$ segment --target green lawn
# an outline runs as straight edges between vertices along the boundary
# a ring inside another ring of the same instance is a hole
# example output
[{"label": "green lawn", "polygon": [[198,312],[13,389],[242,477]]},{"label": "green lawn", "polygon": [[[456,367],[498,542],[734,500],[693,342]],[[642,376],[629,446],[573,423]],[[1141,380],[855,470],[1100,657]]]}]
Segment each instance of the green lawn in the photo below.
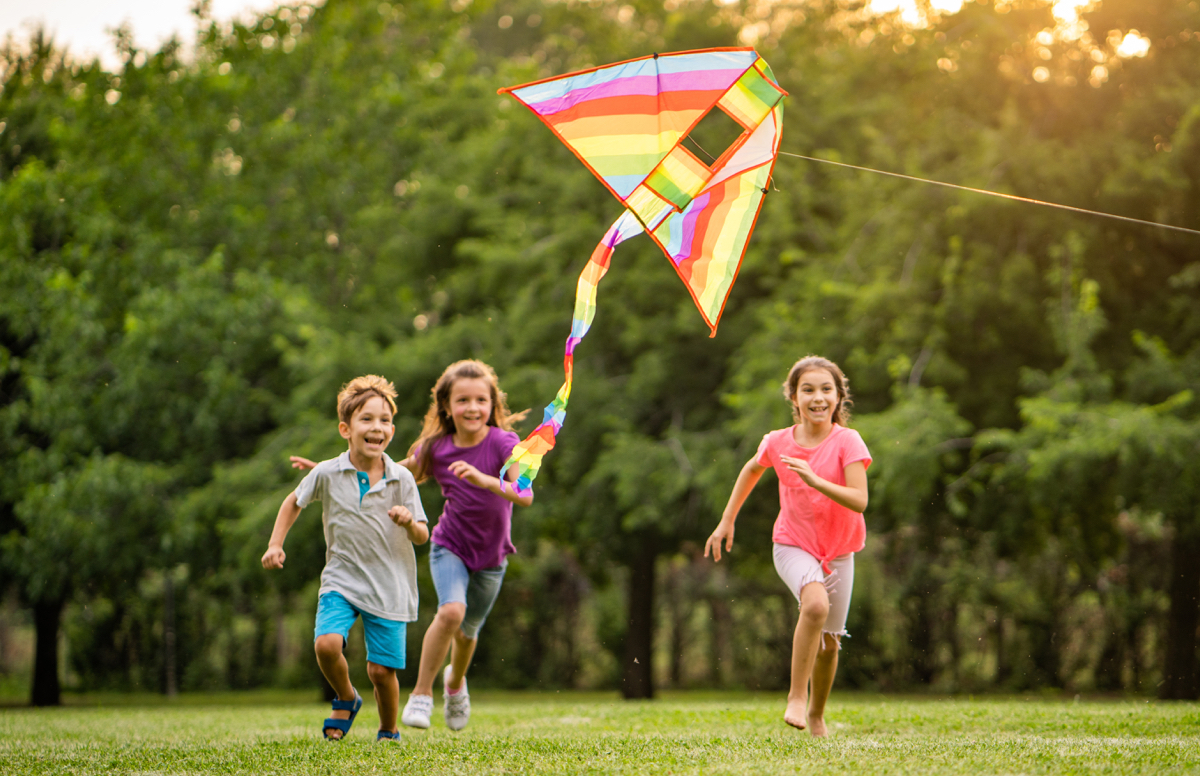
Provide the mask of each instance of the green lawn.
[{"label": "green lawn", "polygon": [[609,694],[508,694],[477,692],[470,728],[456,735],[445,728],[439,710],[429,731],[405,730],[401,745],[376,745],[377,718],[369,699],[346,743],[333,744],[321,741],[318,727],[327,707],[293,695],[186,696],[167,704],[148,697],[85,698],[93,704],[39,710],[12,708],[0,710],[0,773],[18,773],[300,773],[347,774],[411,772],[483,774],[492,773],[888,773],[1200,773],[1200,705],[1148,702],[1144,700],[1082,701],[1012,698],[946,699],[834,694],[829,715],[831,738],[818,741],[781,723],[782,696],[738,694],[668,694],[654,702],[626,703]]}]

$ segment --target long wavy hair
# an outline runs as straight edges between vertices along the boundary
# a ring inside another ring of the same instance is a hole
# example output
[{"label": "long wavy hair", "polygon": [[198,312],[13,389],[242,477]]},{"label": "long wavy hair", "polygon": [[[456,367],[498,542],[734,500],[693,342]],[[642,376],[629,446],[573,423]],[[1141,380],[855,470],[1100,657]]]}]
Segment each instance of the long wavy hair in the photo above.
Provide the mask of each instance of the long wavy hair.
[{"label": "long wavy hair", "polygon": [[832,415],[833,421],[844,427],[848,427],[850,419],[850,407],[853,403],[849,389],[848,380],[840,368],[831,360],[815,355],[809,355],[795,362],[783,383],[783,394],[791,406],[794,420],[799,423],[800,417],[796,409],[796,394],[801,376],[806,372],[819,369],[827,370],[832,377],[838,396],[838,403]]},{"label": "long wavy hair", "polygon": [[530,410],[514,413],[510,412],[506,402],[508,396],[499,388],[497,375],[491,367],[480,360],[461,360],[448,366],[431,389],[432,402],[424,418],[422,432],[409,449],[407,456],[415,461],[414,477],[419,484],[428,479],[432,471],[432,452],[434,443],[443,438],[454,434],[456,429],[450,409],[449,401],[452,388],[455,382],[462,379],[483,379],[488,384],[492,402],[491,413],[487,421],[488,425],[511,431],[513,424],[524,419]]}]

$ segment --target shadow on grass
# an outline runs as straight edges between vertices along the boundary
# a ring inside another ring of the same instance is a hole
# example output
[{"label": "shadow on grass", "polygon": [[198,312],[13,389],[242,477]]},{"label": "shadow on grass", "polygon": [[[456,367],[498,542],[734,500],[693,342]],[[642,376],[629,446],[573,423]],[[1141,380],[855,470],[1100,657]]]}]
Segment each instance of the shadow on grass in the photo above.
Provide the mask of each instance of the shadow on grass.
[{"label": "shadow on grass", "polygon": [[[70,708],[109,707],[119,708],[287,705],[325,704],[319,688],[307,689],[272,689],[181,693],[172,698],[159,693],[143,692],[63,692],[61,706]],[[1113,693],[1089,693],[1079,694],[1058,690],[1045,690],[1035,693],[957,694],[912,692],[884,693],[851,690],[836,692],[833,699],[858,703],[876,701],[1039,701],[1087,702],[1156,701],[1153,696]],[[565,704],[596,703],[611,704],[623,701],[616,691],[536,690],[475,690],[471,694],[476,701],[503,704],[540,704],[560,702]],[[692,690],[659,690],[654,701],[636,700],[627,702],[632,706],[650,703],[772,701],[785,702],[785,693],[741,690],[696,689]],[[0,710],[29,708],[27,695],[0,695]]]}]

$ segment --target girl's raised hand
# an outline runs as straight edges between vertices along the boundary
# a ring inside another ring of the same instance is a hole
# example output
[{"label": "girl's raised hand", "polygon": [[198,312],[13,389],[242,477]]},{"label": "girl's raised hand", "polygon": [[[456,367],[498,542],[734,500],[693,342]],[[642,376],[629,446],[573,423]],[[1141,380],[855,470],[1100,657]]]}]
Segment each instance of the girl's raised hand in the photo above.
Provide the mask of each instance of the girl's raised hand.
[{"label": "girl's raised hand", "polygon": [[704,557],[709,557],[711,551],[714,561],[718,563],[721,559],[722,551],[721,545],[723,540],[725,544],[725,551],[730,552],[732,547],[734,535],[734,525],[731,523],[727,524],[723,519],[705,543]]},{"label": "girl's raised hand", "polygon": [[788,469],[795,473],[808,485],[812,487],[816,487],[816,482],[819,478],[812,469],[807,460],[783,456],[780,459],[786,464]]},{"label": "girl's raised hand", "polygon": [[481,488],[487,488],[487,484],[488,478],[474,466],[462,460],[451,463],[448,467],[450,472],[461,480],[465,480],[471,484]]},{"label": "girl's raised hand", "polygon": [[316,467],[316,463],[308,459],[298,456],[290,456],[289,459],[291,462],[292,467],[301,470],[310,470]]}]

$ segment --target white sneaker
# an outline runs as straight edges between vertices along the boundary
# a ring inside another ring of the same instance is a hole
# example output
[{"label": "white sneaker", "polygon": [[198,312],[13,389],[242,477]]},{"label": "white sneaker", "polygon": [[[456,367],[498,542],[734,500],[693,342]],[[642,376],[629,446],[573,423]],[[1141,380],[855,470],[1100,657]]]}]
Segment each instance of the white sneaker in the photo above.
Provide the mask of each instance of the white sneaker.
[{"label": "white sneaker", "polygon": [[401,716],[401,721],[405,726],[424,729],[430,728],[430,720],[434,704],[432,695],[418,695],[412,694],[407,701]]},{"label": "white sneaker", "polygon": [[465,728],[469,721],[470,715],[470,701],[465,677],[460,691],[452,696],[448,691],[448,683],[451,673],[451,666],[447,665],[444,671],[443,680],[444,717],[448,728],[455,731]]}]

